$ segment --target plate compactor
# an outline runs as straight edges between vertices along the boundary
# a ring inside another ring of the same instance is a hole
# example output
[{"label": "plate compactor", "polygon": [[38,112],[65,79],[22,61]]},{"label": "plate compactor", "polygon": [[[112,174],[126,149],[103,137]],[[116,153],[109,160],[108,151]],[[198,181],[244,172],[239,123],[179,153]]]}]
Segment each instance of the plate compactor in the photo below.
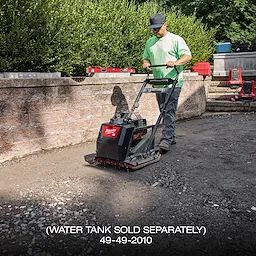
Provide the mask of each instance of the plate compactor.
[{"label": "plate compactor", "polygon": [[[136,170],[159,161],[161,156],[161,153],[159,147],[155,146],[155,135],[158,127],[161,122],[167,106],[173,92],[177,83],[179,74],[178,70],[174,65],[174,68],[177,74],[174,80],[169,78],[157,79],[150,79],[148,72],[130,111],[123,113],[121,113],[119,117],[112,118],[110,122],[104,123],[101,126],[97,140],[96,153],[87,155],[84,156],[86,162],[95,165],[99,164],[104,164]],[[147,125],[146,119],[142,118],[139,113],[134,112],[139,105],[139,101],[143,93],[156,93],[159,92],[166,93],[167,96],[164,103],[160,107],[160,113],[155,124],[153,125]],[[168,85],[168,88],[154,88],[154,85]],[[168,67],[165,65],[151,65],[152,68],[157,67]]]},{"label": "plate compactor", "polygon": [[234,102],[237,101],[252,101],[250,102],[256,101],[256,94],[255,81],[253,80],[251,81],[243,81],[241,88],[241,89],[238,95],[234,95],[236,96],[230,98],[230,100]]}]

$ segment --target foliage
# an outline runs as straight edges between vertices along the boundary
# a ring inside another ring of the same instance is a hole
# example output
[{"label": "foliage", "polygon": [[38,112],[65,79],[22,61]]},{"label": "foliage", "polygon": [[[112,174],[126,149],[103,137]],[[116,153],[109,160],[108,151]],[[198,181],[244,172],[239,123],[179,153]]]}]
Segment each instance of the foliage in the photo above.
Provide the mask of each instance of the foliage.
[{"label": "foliage", "polygon": [[202,22],[212,28],[216,28],[216,40],[220,42],[221,41],[231,41],[232,43],[245,42],[250,42],[256,36],[255,32],[256,20],[256,4],[255,0],[217,0],[213,1],[205,0],[167,0],[158,0],[157,2],[163,6],[170,9],[175,10],[179,9],[185,14],[190,15],[196,11],[196,16],[202,19]]},{"label": "foliage", "polygon": [[[112,1],[105,0],[0,0],[0,20],[1,24],[0,31],[0,71],[60,71],[65,74],[84,74],[87,66],[116,67],[135,67],[137,71],[141,71],[141,58],[146,41],[152,34],[148,28],[149,18],[152,14],[159,11],[163,12],[156,3],[149,2],[138,4],[132,1],[122,0]],[[213,52],[212,42],[214,35],[214,30],[208,30],[194,14],[187,16],[179,12],[166,12],[168,24],[169,30],[184,37],[193,53],[193,58],[191,65],[196,62],[207,60]]]},{"label": "foliage", "polygon": [[43,8],[43,1],[27,0],[22,1],[16,0],[6,0],[1,2],[1,17],[0,44],[0,66],[1,70],[28,70],[33,66],[35,69],[40,68],[40,64],[44,56],[46,40],[45,39],[45,29],[46,25],[44,13],[42,12]]}]

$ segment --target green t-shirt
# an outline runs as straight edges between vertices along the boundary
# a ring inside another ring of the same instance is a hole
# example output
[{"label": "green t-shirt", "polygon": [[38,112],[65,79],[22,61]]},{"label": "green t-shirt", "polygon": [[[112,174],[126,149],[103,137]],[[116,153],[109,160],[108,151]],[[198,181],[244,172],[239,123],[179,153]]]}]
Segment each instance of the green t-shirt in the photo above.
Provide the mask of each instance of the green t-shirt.
[{"label": "green t-shirt", "polygon": [[[164,37],[158,39],[155,35],[147,40],[143,55],[143,59],[148,59],[152,65],[166,64],[169,61],[175,61],[181,58],[185,54],[192,55],[184,39],[181,37],[172,33],[168,32]],[[169,78],[174,79],[176,76],[176,72],[174,68],[156,67],[152,69],[154,78]],[[183,65],[176,66],[180,73],[178,82],[176,86],[180,88],[183,84]],[[166,87],[164,86],[155,86],[158,87]]]}]

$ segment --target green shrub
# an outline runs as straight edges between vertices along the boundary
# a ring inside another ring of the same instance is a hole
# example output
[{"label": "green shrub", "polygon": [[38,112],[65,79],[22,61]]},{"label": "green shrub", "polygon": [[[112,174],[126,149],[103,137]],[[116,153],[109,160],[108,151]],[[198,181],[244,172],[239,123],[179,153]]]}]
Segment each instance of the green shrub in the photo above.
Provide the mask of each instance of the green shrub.
[{"label": "green shrub", "polygon": [[[137,71],[141,71],[141,59],[146,40],[152,35],[148,27],[149,17],[159,11],[157,4],[151,2],[138,5],[128,0],[118,0],[112,1],[104,0],[1,0],[0,11],[0,20],[2,25],[0,29],[0,71],[30,71],[34,70],[47,71],[60,71],[65,74],[71,75],[85,74],[86,67],[91,66],[114,67],[135,67]],[[193,57],[192,61],[187,67],[198,61],[207,61],[213,52],[213,43],[214,30],[209,30],[193,15],[187,17],[178,11],[177,13],[166,13],[169,31],[176,33],[184,37],[192,51]]]},{"label": "green shrub", "polygon": [[7,70],[18,71],[36,69],[40,70],[44,57],[46,49],[46,33],[45,29],[46,25],[46,21],[44,13],[44,1],[26,0],[2,0],[0,9],[2,14],[1,21],[1,38],[2,40],[0,48],[0,52],[1,62],[0,66],[1,70]]}]

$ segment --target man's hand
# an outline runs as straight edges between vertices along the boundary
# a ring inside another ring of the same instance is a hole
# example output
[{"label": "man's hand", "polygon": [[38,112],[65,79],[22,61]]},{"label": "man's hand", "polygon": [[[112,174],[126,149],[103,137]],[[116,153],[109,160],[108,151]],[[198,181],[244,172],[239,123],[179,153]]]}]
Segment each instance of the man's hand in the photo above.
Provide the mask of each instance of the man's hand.
[{"label": "man's hand", "polygon": [[144,59],[142,63],[143,70],[144,69],[151,70],[150,66],[150,62],[145,59]]},{"label": "man's hand", "polygon": [[169,61],[166,63],[167,67],[174,67],[175,66],[175,62],[173,61]]},{"label": "man's hand", "polygon": [[189,61],[191,60],[192,56],[187,54],[184,54],[181,58],[175,61],[169,61],[165,64],[169,67],[174,67],[176,65],[184,65]]}]

